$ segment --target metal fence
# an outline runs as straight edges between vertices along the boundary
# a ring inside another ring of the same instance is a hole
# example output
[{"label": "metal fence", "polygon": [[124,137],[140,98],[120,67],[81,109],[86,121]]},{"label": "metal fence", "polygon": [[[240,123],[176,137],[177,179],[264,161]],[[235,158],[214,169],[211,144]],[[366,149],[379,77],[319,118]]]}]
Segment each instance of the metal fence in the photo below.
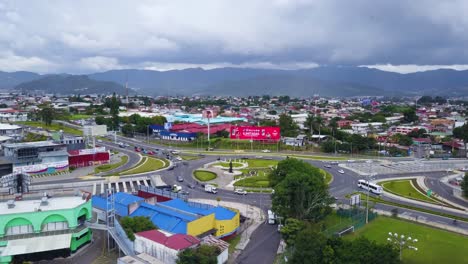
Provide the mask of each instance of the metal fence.
[{"label": "metal fence", "polygon": [[[343,231],[348,230],[356,230],[365,226],[366,222],[366,212],[365,208],[357,207],[352,207],[347,209],[340,208],[336,211],[336,215],[338,219],[337,222],[329,226],[325,226],[323,233],[329,236],[336,236]],[[369,209],[368,220],[370,222],[376,218],[378,215],[370,210]],[[353,227],[353,229],[350,228]]]}]

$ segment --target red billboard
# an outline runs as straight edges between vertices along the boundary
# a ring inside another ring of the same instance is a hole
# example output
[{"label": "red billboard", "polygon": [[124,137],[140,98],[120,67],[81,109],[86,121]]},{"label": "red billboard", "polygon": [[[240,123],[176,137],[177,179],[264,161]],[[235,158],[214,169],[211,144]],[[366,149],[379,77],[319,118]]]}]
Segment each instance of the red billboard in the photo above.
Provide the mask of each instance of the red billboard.
[{"label": "red billboard", "polygon": [[233,126],[230,130],[230,139],[253,140],[267,140],[276,141],[280,140],[280,127],[269,127],[247,126]]}]

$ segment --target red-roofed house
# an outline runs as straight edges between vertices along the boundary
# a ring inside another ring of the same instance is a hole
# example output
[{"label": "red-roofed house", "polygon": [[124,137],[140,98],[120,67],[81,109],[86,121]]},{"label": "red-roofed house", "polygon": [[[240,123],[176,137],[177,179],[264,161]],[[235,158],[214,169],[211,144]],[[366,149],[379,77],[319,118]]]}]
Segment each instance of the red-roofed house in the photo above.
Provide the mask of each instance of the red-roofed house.
[{"label": "red-roofed house", "polygon": [[197,238],[193,236],[189,235],[181,234],[171,234],[163,231],[157,230],[150,230],[141,232],[135,234],[134,249],[137,254],[141,253],[145,253],[150,255],[163,262],[163,263],[174,264],[176,263],[178,253],[188,248],[193,248],[198,246],[201,241]]}]

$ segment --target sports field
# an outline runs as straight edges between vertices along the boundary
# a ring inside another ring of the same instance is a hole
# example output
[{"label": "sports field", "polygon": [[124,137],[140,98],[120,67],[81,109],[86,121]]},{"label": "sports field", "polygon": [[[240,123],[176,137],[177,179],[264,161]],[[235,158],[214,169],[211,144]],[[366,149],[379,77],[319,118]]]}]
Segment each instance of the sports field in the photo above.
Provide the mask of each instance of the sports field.
[{"label": "sports field", "polygon": [[464,263],[468,263],[468,237],[454,233],[406,221],[393,218],[380,216],[376,219],[354,233],[344,237],[352,239],[361,235],[380,243],[386,243],[389,232],[394,232],[418,239],[414,246],[418,248],[418,251],[407,250],[403,251],[403,263],[419,263],[423,264],[434,263],[460,264]]}]

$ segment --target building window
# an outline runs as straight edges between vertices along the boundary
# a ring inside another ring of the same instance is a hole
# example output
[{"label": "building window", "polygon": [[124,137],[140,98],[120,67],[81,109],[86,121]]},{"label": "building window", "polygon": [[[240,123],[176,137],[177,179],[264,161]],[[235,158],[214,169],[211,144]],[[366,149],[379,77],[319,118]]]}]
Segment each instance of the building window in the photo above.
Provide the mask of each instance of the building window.
[{"label": "building window", "polygon": [[19,225],[21,226],[16,226],[8,227],[6,230],[5,234],[8,235],[15,235],[22,234],[33,233],[34,232],[33,227],[32,225]]},{"label": "building window", "polygon": [[48,231],[65,230],[69,228],[68,226],[68,222],[64,221],[60,221],[62,222],[53,222],[42,225],[42,232]]}]

